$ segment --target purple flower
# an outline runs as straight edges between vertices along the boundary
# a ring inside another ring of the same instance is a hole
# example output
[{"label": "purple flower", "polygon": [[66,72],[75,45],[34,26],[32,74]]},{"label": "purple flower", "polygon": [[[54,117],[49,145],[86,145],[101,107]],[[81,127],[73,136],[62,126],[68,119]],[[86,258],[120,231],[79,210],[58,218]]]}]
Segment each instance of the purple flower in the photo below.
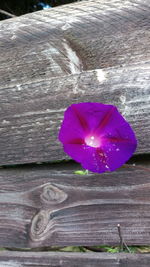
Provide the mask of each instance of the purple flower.
[{"label": "purple flower", "polygon": [[131,157],[135,150],[137,145],[137,141],[134,133],[132,129],[126,120],[122,116],[118,111],[116,107],[112,105],[107,105],[100,103],[85,103],[71,104],[65,112],[64,117],[59,134],[59,140],[63,143],[64,151],[76,161],[81,163],[82,167],[93,172],[102,173],[106,171],[113,171],[121,166]]}]

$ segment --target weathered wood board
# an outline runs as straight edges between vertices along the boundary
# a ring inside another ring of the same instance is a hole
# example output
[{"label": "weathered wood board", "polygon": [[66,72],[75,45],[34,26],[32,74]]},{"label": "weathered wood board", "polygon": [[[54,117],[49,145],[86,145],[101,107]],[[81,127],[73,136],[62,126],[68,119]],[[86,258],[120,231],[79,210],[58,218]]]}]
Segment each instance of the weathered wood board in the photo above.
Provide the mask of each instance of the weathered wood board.
[{"label": "weathered wood board", "polygon": [[150,9],[150,4],[149,0],[111,0],[111,2],[107,0],[88,0],[47,10],[32,13],[19,17],[0,22],[0,46],[1,52],[0,57],[2,63],[0,73],[3,74],[1,78],[1,84],[8,84],[14,81],[19,82],[32,80],[35,77],[58,77],[69,74],[73,74],[87,70],[103,68],[126,65],[127,66],[134,63],[149,62],[150,51],[149,44],[150,35],[149,28],[150,23],[149,19]]},{"label": "weathered wood board", "polygon": [[[8,165],[43,162],[68,159],[57,139],[58,133],[64,110],[72,103],[90,101],[95,101],[116,105],[135,130],[138,140],[138,147],[136,154],[148,154],[150,150],[150,50],[149,42],[150,38],[150,2],[146,0],[110,0],[93,1],[89,0],[75,4],[34,13],[8,20],[0,23],[0,165]],[[0,246],[10,248],[36,248],[48,246],[90,245],[119,245],[119,238],[117,224],[121,225],[122,234],[127,245],[150,245],[150,171],[148,167],[141,166],[124,166],[115,172],[98,175],[90,173],[84,176],[73,174],[79,165],[70,166],[66,163],[55,165],[34,165],[0,168]],[[149,267],[150,255],[139,255],[92,253],[81,254],[76,253],[16,252],[1,251],[0,256],[0,266],[70,266],[74,267],[85,266],[118,266],[122,267],[126,266]]]},{"label": "weathered wood board", "polygon": [[[64,153],[61,145],[58,139],[58,134],[64,111],[71,103],[93,101],[116,105],[129,122],[135,131],[138,139],[138,146],[137,153],[146,153],[150,152],[150,103],[149,88],[150,66],[147,68],[141,65],[137,70],[137,66],[131,66],[127,68],[123,68],[107,69],[100,72],[96,71],[86,72],[80,74],[65,76],[60,79],[56,78],[44,80],[37,80],[31,83],[21,84],[19,88],[15,85],[11,85],[11,87],[6,87],[0,90],[0,106],[1,110],[0,117],[0,165],[36,162],[42,161],[42,162],[59,160],[68,158]],[[98,81],[102,77],[103,81]]]},{"label": "weathered wood board", "polygon": [[149,169],[146,167],[139,167],[132,166],[124,167],[115,172],[98,175],[90,173],[87,175],[82,176],[74,174],[75,167],[70,168],[64,164],[63,167],[39,166],[24,168],[26,167],[1,169],[0,174],[0,247],[31,247],[81,245],[100,245],[104,244],[115,245],[119,245],[119,237],[117,228],[117,224],[121,225],[123,237],[128,245],[150,245],[150,196]]},{"label": "weathered wood board", "polygon": [[150,6],[149,0],[133,0],[127,1],[117,0],[107,1],[89,0],[74,4],[34,13],[0,22],[0,165],[4,165],[37,162],[47,162],[69,158],[64,153],[62,148],[57,139],[58,133],[64,110],[72,103],[84,101],[96,101],[116,105],[134,129],[138,139],[138,148],[136,153],[150,153],[150,147],[150,48],[149,44],[150,36],[149,28]]},{"label": "weathered wood board", "polygon": [[125,267],[125,266],[130,267],[136,266],[137,267],[149,267],[150,258],[150,254],[141,255],[139,254],[129,254],[121,253],[117,254],[103,253],[73,253],[51,252],[43,252],[39,253],[31,252],[7,252],[3,251],[5,252],[0,252],[0,266],[3,267],[7,266],[14,267],[38,266],[43,267],[43,266],[52,267],[81,267],[79,266],[88,267]]}]

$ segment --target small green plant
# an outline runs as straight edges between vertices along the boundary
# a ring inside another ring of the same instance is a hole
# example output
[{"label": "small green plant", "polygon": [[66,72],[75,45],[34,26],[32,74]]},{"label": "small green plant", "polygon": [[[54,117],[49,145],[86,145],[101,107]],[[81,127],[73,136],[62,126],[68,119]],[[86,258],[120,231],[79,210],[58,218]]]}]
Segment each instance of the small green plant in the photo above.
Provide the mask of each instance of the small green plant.
[{"label": "small green plant", "polygon": [[81,175],[87,175],[88,174],[88,170],[78,170],[74,172],[74,174]]}]

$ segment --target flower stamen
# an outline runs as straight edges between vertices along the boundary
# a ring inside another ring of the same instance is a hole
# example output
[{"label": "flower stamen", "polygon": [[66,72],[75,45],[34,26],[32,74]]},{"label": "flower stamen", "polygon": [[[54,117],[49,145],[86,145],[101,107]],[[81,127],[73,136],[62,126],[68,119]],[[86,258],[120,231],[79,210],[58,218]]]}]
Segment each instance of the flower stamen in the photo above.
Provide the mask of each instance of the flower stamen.
[{"label": "flower stamen", "polygon": [[93,147],[100,147],[100,142],[101,144],[100,139],[100,138],[96,136],[92,135],[88,135],[85,139],[86,146],[87,145]]}]

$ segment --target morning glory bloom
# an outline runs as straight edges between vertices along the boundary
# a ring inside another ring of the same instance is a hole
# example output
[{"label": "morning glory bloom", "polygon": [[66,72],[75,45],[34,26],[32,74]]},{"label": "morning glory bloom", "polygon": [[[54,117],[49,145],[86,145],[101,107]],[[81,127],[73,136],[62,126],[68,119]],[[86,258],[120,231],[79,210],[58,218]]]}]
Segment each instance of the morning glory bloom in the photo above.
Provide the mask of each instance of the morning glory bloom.
[{"label": "morning glory bloom", "polygon": [[124,119],[115,106],[111,105],[107,105],[100,103],[94,103],[89,102],[83,103],[73,104],[67,108],[64,115],[64,119],[61,126],[59,134],[59,140],[62,142],[64,150],[71,158],[80,163],[82,167],[93,172],[102,173],[106,171],[113,171],[122,166],[132,155],[136,149],[137,141],[134,133],[131,127],[128,122]]}]

